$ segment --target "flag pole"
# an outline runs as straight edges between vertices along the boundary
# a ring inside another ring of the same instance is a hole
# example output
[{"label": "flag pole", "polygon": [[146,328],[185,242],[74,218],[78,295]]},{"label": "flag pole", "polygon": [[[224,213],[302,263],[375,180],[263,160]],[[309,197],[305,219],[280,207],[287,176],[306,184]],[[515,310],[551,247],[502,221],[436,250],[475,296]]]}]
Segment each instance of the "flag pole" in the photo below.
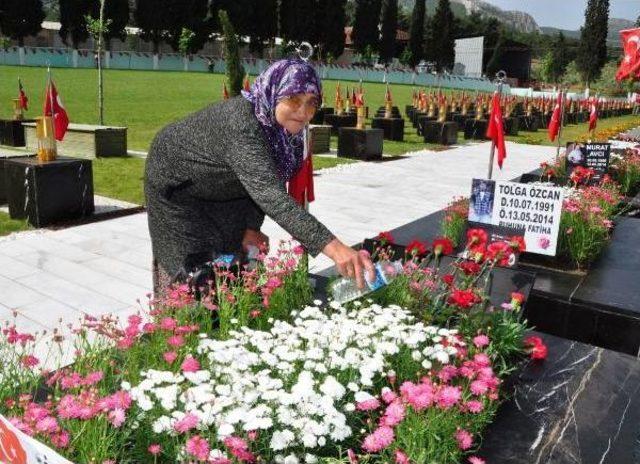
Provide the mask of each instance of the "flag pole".
[{"label": "flag pole", "polygon": [[[492,178],[494,160],[496,147],[495,140],[492,140],[488,170],[488,179],[491,180]],[[506,78],[506,72],[501,70],[496,73],[497,83],[498,81],[498,86],[497,91],[500,98],[502,93],[503,84]],[[491,114],[488,116],[491,117]]]},{"label": "flag pole", "polygon": [[50,66],[47,67],[48,80],[47,89],[47,93],[46,97],[49,98],[51,117],[52,124],[51,125],[53,132],[52,143],[54,152],[57,152],[57,142],[55,130],[55,108],[53,99],[52,82],[52,78],[50,68]]},{"label": "flag pole", "polygon": [[564,116],[565,96],[561,86],[559,89],[561,102],[560,103],[560,125],[558,134],[557,139],[556,162],[557,164],[560,154],[560,150],[561,144],[560,139],[561,139],[564,120]]},{"label": "flag pole", "polygon": [[[313,46],[308,42],[302,42],[296,50],[300,59],[305,62],[308,62],[313,55],[314,51]],[[303,160],[309,156],[310,148],[310,132],[309,123],[306,123],[303,129]],[[303,207],[308,213],[309,209],[308,192],[306,189],[303,193]],[[309,254],[305,251],[303,256],[304,260],[304,264],[307,274],[309,273]]]}]

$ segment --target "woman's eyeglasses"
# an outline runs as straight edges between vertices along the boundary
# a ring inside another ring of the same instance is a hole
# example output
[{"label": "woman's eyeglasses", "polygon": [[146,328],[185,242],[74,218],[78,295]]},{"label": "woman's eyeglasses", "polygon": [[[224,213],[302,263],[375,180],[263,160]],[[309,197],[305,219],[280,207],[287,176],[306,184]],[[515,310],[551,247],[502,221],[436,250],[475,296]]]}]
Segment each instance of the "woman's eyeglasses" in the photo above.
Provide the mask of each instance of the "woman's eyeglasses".
[{"label": "woman's eyeglasses", "polygon": [[306,98],[301,95],[290,95],[292,96],[287,96],[280,99],[277,101],[287,104],[292,110],[296,111],[305,105],[305,110],[307,114],[313,115],[318,110],[319,104],[318,99],[314,98]]}]

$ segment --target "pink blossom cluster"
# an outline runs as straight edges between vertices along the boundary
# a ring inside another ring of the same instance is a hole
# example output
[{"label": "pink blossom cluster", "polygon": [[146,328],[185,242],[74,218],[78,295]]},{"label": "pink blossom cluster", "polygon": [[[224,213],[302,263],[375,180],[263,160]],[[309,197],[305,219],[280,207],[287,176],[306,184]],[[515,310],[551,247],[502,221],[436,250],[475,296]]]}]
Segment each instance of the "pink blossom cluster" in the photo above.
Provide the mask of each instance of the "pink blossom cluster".
[{"label": "pink blossom cluster", "polygon": [[[493,371],[490,357],[482,350],[491,344],[489,337],[484,334],[479,334],[472,339],[472,347],[468,348],[460,340],[455,364],[445,364],[438,369],[428,371],[418,382],[404,381],[396,391],[386,386],[382,391],[379,398],[372,397],[363,403],[358,403],[356,409],[369,415],[372,419],[377,417],[377,426],[364,439],[361,446],[365,453],[380,453],[394,444],[397,427],[402,424],[410,410],[420,414],[432,407],[442,410],[449,410],[455,408],[462,414],[477,414],[483,411],[487,403],[497,400],[500,381]],[[462,427],[457,427],[454,437],[461,451],[469,450],[473,444],[473,434]],[[407,464],[411,462],[403,450],[396,448],[394,454],[395,464]],[[352,451],[349,458],[352,464],[358,463],[358,457]],[[482,463],[482,459],[474,456],[470,458],[470,462]]]}]

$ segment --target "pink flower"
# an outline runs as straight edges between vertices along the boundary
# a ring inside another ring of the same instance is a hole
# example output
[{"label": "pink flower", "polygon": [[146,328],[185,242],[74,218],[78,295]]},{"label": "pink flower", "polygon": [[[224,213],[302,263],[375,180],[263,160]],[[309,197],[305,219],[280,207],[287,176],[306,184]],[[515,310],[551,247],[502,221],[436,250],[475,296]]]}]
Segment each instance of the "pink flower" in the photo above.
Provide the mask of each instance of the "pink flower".
[{"label": "pink flower", "polygon": [[53,416],[48,416],[41,419],[37,422],[35,427],[38,432],[50,434],[58,431],[59,427],[57,420]]},{"label": "pink flower", "polygon": [[126,418],[125,411],[119,408],[117,408],[112,411],[109,412],[108,417],[109,422],[115,427],[118,428],[124,423]]},{"label": "pink flower", "polygon": [[370,411],[378,409],[380,406],[380,401],[375,398],[371,398],[357,403],[355,408],[359,411]]},{"label": "pink flower", "polygon": [[416,411],[420,411],[432,405],[434,400],[434,393],[433,386],[429,383],[421,383],[417,385],[410,382],[404,382],[400,389],[402,396]]},{"label": "pink flower", "polygon": [[438,378],[439,378],[444,382],[448,382],[456,376],[458,372],[458,370],[455,366],[451,365],[447,365],[442,368],[438,374]]},{"label": "pink flower", "polygon": [[169,351],[164,353],[163,352],[163,357],[166,362],[170,364],[174,362],[178,355],[177,354],[175,351]]},{"label": "pink flower", "polygon": [[476,456],[472,456],[468,458],[468,460],[469,464],[486,464],[486,461],[483,459],[479,457]]},{"label": "pink flower", "polygon": [[168,345],[172,346],[173,347],[180,347],[184,345],[184,337],[180,335],[174,335],[170,337],[167,340]]},{"label": "pink flower", "polygon": [[395,460],[396,464],[410,464],[409,458],[408,457],[403,451],[396,449],[395,452]]},{"label": "pink flower", "polygon": [[358,459],[355,453],[352,449],[348,449],[347,454],[349,461],[350,464],[358,464]]},{"label": "pink flower", "polygon": [[105,374],[101,371],[97,371],[90,373],[83,379],[82,384],[82,385],[87,386],[95,385],[103,379],[104,375]]},{"label": "pink flower", "polygon": [[233,449],[240,449],[244,450],[248,449],[248,445],[246,441],[240,437],[232,436],[227,436],[223,441],[223,442],[228,448]]},{"label": "pink flower", "polygon": [[487,384],[484,381],[480,380],[476,380],[472,382],[470,386],[470,390],[474,395],[479,396],[487,392],[488,388]]},{"label": "pink flower", "polygon": [[177,321],[174,319],[170,317],[166,317],[161,320],[160,324],[160,328],[164,330],[174,330],[177,326]]},{"label": "pink flower", "polygon": [[145,323],[142,327],[143,332],[148,333],[146,334],[152,333],[156,331],[158,327],[156,324],[152,323]]},{"label": "pink flower", "polygon": [[485,335],[479,335],[475,337],[474,336],[473,341],[474,345],[478,348],[481,348],[488,345],[489,343],[489,338]]},{"label": "pink flower", "polygon": [[362,447],[365,451],[372,453],[376,453],[386,448],[393,442],[394,438],[394,433],[392,428],[387,426],[381,426],[372,433],[365,437]]},{"label": "pink flower", "polygon": [[438,392],[437,399],[438,406],[442,409],[448,409],[457,403],[461,398],[462,394],[460,388],[451,386],[445,386]]},{"label": "pink flower", "polygon": [[406,413],[405,406],[400,399],[394,401],[388,405],[383,416],[380,421],[380,425],[388,426],[392,427],[397,425],[404,420],[405,414]]},{"label": "pink flower", "polygon": [[192,429],[196,428],[198,424],[199,420],[197,416],[191,413],[188,413],[181,419],[174,423],[173,427],[176,432],[181,433],[185,433]]},{"label": "pink flower", "polygon": [[471,400],[464,403],[465,408],[470,412],[476,414],[480,412],[484,409],[484,406],[482,402],[475,400]]},{"label": "pink flower", "polygon": [[280,278],[276,277],[270,277],[265,284],[265,287],[270,289],[274,289],[278,288],[282,285],[282,281]]},{"label": "pink flower", "polygon": [[300,245],[298,245],[293,248],[293,252],[294,254],[299,256],[303,254],[304,252],[304,247]]},{"label": "pink flower", "polygon": [[51,442],[55,447],[60,448],[65,448],[69,445],[70,439],[69,433],[68,432],[63,430],[60,433],[52,435],[50,438]]},{"label": "pink flower", "polygon": [[543,249],[545,250],[550,247],[551,242],[549,238],[545,236],[543,236],[538,238],[538,246]]},{"label": "pink flower", "polygon": [[194,358],[190,355],[186,357],[181,366],[182,371],[185,372],[195,372],[199,370],[200,370],[200,363]]},{"label": "pink flower", "polygon": [[490,358],[484,353],[477,353],[474,357],[474,361],[478,367],[486,367],[490,366],[491,362]]},{"label": "pink flower", "polygon": [[397,394],[392,390],[386,387],[382,389],[382,392],[381,397],[384,402],[388,404],[392,403],[397,397]]},{"label": "pink flower", "polygon": [[153,455],[155,456],[161,453],[162,450],[161,445],[157,444],[151,444],[148,448],[148,452]]},{"label": "pink flower", "polygon": [[32,355],[24,355],[21,359],[20,361],[23,366],[29,368],[37,366],[40,362],[38,358]]},{"label": "pink flower", "polygon": [[471,434],[467,431],[463,429],[458,429],[455,434],[455,437],[458,443],[459,448],[462,450],[466,450],[471,447],[473,442],[473,438]]},{"label": "pink flower", "polygon": [[188,439],[186,443],[186,450],[189,454],[193,456],[199,460],[205,461],[209,458],[210,447],[208,441],[198,435],[195,435]]}]

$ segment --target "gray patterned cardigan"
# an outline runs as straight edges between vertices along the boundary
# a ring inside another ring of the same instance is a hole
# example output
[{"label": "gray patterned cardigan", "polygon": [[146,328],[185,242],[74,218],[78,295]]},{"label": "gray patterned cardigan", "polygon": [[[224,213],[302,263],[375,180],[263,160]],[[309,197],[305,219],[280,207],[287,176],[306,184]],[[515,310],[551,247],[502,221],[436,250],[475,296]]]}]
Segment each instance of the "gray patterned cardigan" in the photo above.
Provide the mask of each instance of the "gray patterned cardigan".
[{"label": "gray patterned cardigan", "polygon": [[304,245],[312,256],[316,256],[334,236],[325,226],[301,207],[287,194],[284,183],[278,176],[272,155],[250,103],[242,97],[236,97],[208,107],[162,129],[153,140],[146,163],[145,184],[149,228],[154,258],[161,269],[171,276],[176,276],[210,260],[213,253],[236,253],[240,251],[243,234],[247,228],[259,230],[266,214]]}]

